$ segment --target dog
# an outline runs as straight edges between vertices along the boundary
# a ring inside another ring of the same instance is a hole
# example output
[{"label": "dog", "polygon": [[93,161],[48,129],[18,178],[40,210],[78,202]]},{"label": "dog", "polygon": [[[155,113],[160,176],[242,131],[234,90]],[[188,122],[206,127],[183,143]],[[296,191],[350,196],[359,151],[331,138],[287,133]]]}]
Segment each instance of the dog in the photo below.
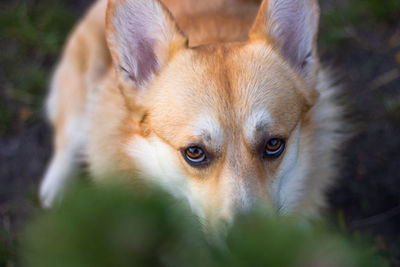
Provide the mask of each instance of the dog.
[{"label": "dog", "polygon": [[160,185],[177,198],[186,199],[196,214],[208,225],[221,221],[231,222],[237,214],[245,213],[260,203],[270,204],[281,214],[297,214],[316,217],[325,205],[325,192],[338,175],[338,156],[335,151],[342,145],[343,112],[336,100],[337,88],[333,87],[328,73],[320,65],[317,50],[317,36],[319,20],[319,7],[316,0],[265,0],[260,3],[253,0],[133,0],[98,0],[74,29],[67,42],[60,61],[54,73],[47,100],[47,115],[54,128],[54,153],[40,187],[40,196],[43,206],[48,207],[61,200],[63,190],[81,163],[85,162],[94,181],[103,182],[117,175],[127,181],[142,180]]}]

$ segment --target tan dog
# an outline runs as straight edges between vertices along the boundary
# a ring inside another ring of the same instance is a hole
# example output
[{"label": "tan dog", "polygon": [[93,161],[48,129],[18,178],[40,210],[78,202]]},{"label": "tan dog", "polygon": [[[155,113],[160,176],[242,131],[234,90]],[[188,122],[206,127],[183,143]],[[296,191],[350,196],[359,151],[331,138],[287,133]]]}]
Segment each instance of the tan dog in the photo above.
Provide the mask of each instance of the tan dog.
[{"label": "tan dog", "polygon": [[319,65],[316,43],[319,15],[317,0],[264,0],[261,6],[254,0],[166,0],[161,3],[157,0],[109,0],[99,0],[77,26],[70,38],[55,73],[47,103],[48,115],[55,128],[55,152],[40,189],[42,203],[47,207],[57,199],[73,171],[81,161],[87,162],[94,178],[98,180],[111,174],[118,174],[129,179],[144,178],[162,185],[175,196],[187,199],[195,212],[206,222],[231,221],[235,214],[249,209],[258,201],[272,203],[280,213],[315,214],[324,203],[324,192],[336,174],[334,150],[341,144],[341,111],[334,102],[334,91]]}]

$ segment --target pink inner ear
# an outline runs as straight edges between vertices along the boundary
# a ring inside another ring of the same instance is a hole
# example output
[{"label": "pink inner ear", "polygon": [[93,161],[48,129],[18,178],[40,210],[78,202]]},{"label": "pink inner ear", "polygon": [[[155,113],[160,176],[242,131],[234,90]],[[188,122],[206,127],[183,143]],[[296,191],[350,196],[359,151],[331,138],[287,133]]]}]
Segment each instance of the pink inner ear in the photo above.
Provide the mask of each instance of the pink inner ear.
[{"label": "pink inner ear", "polygon": [[318,27],[318,13],[314,6],[308,3],[311,0],[294,0],[290,1],[284,0],[276,0],[271,3],[269,18],[272,22],[272,26],[270,32],[273,37],[281,47],[281,53],[297,68],[305,68],[311,57],[313,49],[313,39]]},{"label": "pink inner ear", "polygon": [[132,1],[126,6],[120,6],[117,10],[116,15],[113,19],[115,39],[117,51],[120,55],[121,62],[119,62],[122,70],[126,72],[129,78],[137,85],[142,85],[148,81],[152,74],[159,70],[159,62],[155,53],[156,37],[151,35],[159,31],[153,31],[158,26],[156,21],[154,19],[155,13],[153,9],[155,8],[154,4],[149,1],[143,6],[136,6],[137,2]]},{"label": "pink inner ear", "polygon": [[131,56],[135,57],[137,66],[136,73],[130,70],[128,74],[130,79],[139,84],[141,84],[149,80],[151,75],[159,70],[159,64],[153,49],[152,43],[149,39],[148,41],[141,39],[143,40],[138,40],[136,45],[129,49],[131,52]]}]

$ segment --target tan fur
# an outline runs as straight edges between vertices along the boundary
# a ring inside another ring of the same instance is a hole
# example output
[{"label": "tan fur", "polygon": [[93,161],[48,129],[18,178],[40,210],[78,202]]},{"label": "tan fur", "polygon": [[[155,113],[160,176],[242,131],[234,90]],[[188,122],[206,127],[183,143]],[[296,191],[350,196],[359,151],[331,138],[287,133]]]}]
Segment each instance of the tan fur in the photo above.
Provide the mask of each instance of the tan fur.
[{"label": "tan fur", "polygon": [[[324,205],[324,191],[336,174],[334,150],[342,137],[336,133],[340,128],[340,110],[334,103],[334,89],[330,87],[325,73],[316,66],[311,72],[316,74],[311,80],[302,78],[277,51],[277,47],[261,26],[266,10],[260,12],[254,24],[259,7],[258,1],[234,0],[164,0],[164,4],[174,16],[167,15],[168,23],[180,25],[172,28],[174,38],[166,50],[156,52],[166,57],[166,63],[144,90],[139,90],[121,76],[113,64],[106,42],[105,24],[107,0],[98,0],[70,36],[54,78],[53,87],[49,97],[49,114],[55,129],[55,155],[66,146],[72,137],[66,134],[66,123],[69,117],[85,118],[84,124],[88,125],[86,142],[82,148],[86,161],[95,180],[100,180],[108,175],[117,173],[129,179],[146,174],[141,165],[132,155],[136,145],[159,142],[174,165],[186,178],[184,182],[189,193],[201,208],[202,216],[209,222],[220,219],[231,220],[237,211],[249,204],[237,197],[239,190],[250,200],[263,199],[268,202],[274,201],[272,188],[287,152],[277,159],[265,163],[257,158],[256,148],[262,136],[255,135],[254,140],[247,140],[244,125],[255,109],[266,106],[275,123],[267,127],[270,133],[286,138],[289,146],[297,142],[295,134],[299,130],[298,162],[305,178],[302,196],[292,211],[304,214],[316,214],[319,208]],[[211,116],[219,123],[224,133],[224,146],[214,151],[209,147],[214,156],[214,163],[204,169],[193,168],[186,163],[180,152],[187,144],[198,142],[200,137],[193,134],[193,122],[204,114]],[[108,1],[107,32],[116,31],[111,21],[116,6],[126,1]],[[109,44],[114,63],[121,60],[118,48],[113,46],[109,38]]]}]

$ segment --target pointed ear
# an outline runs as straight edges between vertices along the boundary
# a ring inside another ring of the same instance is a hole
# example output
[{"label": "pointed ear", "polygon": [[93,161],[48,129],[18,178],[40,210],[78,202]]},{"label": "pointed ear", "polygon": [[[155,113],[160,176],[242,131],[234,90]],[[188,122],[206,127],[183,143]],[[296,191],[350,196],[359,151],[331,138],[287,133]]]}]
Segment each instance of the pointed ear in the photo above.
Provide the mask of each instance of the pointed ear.
[{"label": "pointed ear", "polygon": [[136,88],[141,88],[146,86],[153,77],[167,62],[173,55],[179,49],[187,46],[187,39],[181,31],[170,13],[164,5],[158,0],[109,0],[108,4],[106,22],[106,29],[107,41],[115,64],[125,80],[131,81]]},{"label": "pointed ear", "polygon": [[294,68],[307,81],[312,80],[313,71],[315,73],[318,64],[316,43],[319,19],[319,9],[317,0],[264,0],[261,6],[255,22],[250,32],[250,39],[255,40],[264,39],[270,42],[277,48],[283,57],[287,59]]}]

